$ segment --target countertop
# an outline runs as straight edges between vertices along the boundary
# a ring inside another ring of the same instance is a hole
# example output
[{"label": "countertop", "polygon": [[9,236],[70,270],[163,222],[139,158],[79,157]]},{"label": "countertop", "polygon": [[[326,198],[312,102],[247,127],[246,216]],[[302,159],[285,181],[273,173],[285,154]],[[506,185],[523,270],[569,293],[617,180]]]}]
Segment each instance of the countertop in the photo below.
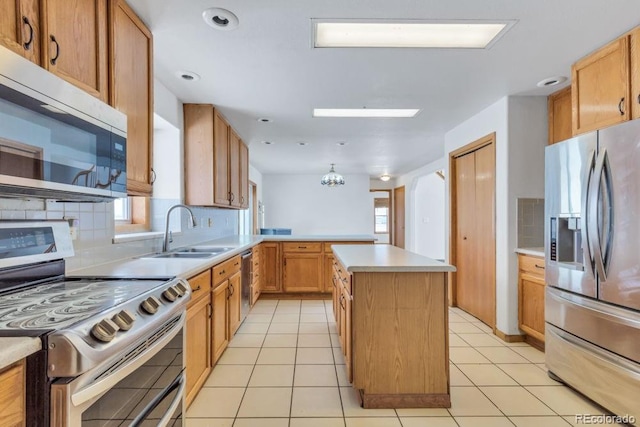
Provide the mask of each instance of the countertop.
[{"label": "countertop", "polygon": [[527,255],[536,256],[544,258],[545,257],[544,248],[542,247],[533,247],[529,248],[516,248],[515,252],[520,254]]},{"label": "countertop", "polygon": [[[233,249],[222,254],[207,258],[144,258],[149,255],[124,260],[120,260],[109,263],[67,272],[68,277],[104,277],[127,278],[167,278],[176,277],[187,279],[223,261],[243,252],[264,241],[324,241],[331,242],[346,241],[350,242],[359,241],[374,241],[376,237],[369,235],[247,235],[245,236],[231,236],[200,243],[188,246],[209,246],[232,247]],[[170,250],[179,249],[177,247]]]},{"label": "countertop", "polygon": [[384,244],[377,245],[341,245],[333,248],[334,254],[346,269],[348,272],[451,272],[456,270],[454,266],[393,246]]},{"label": "countertop", "polygon": [[25,337],[0,337],[0,347],[3,351],[0,351],[0,369],[12,364],[32,354],[41,349],[41,341],[39,338]]}]

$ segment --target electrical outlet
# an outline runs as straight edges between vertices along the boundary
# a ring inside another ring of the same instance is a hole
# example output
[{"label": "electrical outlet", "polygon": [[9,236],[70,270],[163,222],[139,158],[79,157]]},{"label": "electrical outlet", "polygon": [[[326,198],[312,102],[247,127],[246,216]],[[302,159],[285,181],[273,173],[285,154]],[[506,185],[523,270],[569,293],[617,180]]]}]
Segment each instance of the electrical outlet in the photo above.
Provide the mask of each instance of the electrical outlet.
[{"label": "electrical outlet", "polygon": [[213,225],[213,219],[209,217],[208,220],[208,226],[210,229]]},{"label": "electrical outlet", "polygon": [[78,219],[73,217],[66,217],[66,216],[62,219],[66,220],[69,224],[70,235],[72,240],[77,240],[78,226]]}]

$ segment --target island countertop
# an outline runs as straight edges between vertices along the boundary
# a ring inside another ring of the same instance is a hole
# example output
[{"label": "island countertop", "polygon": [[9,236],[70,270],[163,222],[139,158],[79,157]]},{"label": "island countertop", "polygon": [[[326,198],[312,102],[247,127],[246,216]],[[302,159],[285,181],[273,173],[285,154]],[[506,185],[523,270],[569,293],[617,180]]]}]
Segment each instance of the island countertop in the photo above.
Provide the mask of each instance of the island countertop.
[{"label": "island countertop", "polygon": [[451,272],[456,271],[455,267],[451,265],[393,246],[384,244],[378,244],[374,245],[341,245],[332,247],[334,254],[345,268],[350,272]]}]

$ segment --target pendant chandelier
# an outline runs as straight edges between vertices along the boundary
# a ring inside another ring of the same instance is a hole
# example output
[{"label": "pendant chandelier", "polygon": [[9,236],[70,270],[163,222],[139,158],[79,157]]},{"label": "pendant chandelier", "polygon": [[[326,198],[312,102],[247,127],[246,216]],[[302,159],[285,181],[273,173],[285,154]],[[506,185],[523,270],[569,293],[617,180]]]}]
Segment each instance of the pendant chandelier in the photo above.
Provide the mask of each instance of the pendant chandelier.
[{"label": "pendant chandelier", "polygon": [[324,175],[321,180],[321,184],[326,186],[332,187],[340,185],[344,185],[345,183],[343,176],[335,172],[334,167],[335,164],[331,164],[331,168],[328,174]]}]

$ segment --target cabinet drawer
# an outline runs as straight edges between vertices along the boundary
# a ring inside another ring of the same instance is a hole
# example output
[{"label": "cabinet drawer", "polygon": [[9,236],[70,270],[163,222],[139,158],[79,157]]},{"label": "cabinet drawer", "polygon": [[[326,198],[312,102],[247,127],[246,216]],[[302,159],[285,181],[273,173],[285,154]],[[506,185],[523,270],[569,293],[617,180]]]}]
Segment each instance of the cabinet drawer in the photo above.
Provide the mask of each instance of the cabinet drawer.
[{"label": "cabinet drawer", "polygon": [[211,270],[209,269],[193,277],[188,279],[188,284],[189,282],[191,288],[192,294],[191,300],[189,302],[188,307],[190,307],[196,303],[201,297],[209,294],[211,287]]},{"label": "cabinet drawer", "polygon": [[321,252],[322,248],[322,242],[284,242],[283,245],[283,252],[312,252],[316,253]]},{"label": "cabinet drawer", "polygon": [[240,270],[241,266],[241,256],[236,256],[224,262],[213,267],[213,278],[214,284],[218,284]]},{"label": "cabinet drawer", "polygon": [[526,255],[519,255],[519,269],[533,275],[544,278],[545,266],[545,260],[542,258]]}]

